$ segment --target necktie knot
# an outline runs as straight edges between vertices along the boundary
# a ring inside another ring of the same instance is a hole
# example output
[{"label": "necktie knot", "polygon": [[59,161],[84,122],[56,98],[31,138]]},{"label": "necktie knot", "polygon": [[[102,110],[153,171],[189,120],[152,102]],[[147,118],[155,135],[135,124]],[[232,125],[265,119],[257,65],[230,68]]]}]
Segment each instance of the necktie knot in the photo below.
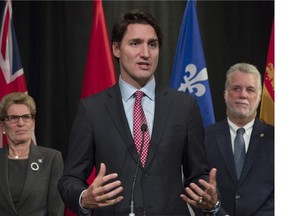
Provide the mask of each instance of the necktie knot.
[{"label": "necktie knot", "polygon": [[240,128],[237,130],[237,134],[239,134],[243,135],[245,133],[245,129],[244,128]]},{"label": "necktie knot", "polygon": [[137,90],[134,94],[135,100],[137,101],[141,101],[142,97],[144,96],[144,92],[139,90]]}]

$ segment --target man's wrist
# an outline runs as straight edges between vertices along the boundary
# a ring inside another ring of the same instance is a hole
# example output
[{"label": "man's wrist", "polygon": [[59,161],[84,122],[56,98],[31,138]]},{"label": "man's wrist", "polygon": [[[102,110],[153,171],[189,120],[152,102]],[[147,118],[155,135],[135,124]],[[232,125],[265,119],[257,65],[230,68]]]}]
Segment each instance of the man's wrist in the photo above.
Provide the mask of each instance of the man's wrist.
[{"label": "man's wrist", "polygon": [[206,209],[202,210],[203,215],[206,216],[214,216],[219,212],[221,205],[221,204],[220,200],[218,200],[215,205],[213,209]]},{"label": "man's wrist", "polygon": [[84,189],[80,195],[79,200],[79,204],[81,209],[81,213],[85,215],[90,213],[90,210],[82,206],[82,200],[84,192],[88,189],[85,190]]}]

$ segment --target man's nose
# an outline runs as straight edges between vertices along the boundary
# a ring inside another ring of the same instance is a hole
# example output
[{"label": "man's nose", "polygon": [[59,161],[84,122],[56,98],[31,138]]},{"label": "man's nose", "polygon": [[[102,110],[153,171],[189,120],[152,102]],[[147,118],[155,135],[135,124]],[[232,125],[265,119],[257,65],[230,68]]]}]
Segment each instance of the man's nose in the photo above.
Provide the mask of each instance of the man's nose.
[{"label": "man's nose", "polygon": [[148,45],[143,44],[141,47],[141,57],[143,57],[148,58],[150,55],[150,53]]}]

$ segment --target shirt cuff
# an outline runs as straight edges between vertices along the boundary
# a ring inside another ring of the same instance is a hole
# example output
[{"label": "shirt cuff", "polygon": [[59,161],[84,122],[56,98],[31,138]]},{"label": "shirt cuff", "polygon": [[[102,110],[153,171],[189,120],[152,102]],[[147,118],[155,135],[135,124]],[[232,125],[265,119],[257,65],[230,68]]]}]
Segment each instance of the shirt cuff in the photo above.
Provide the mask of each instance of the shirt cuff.
[{"label": "shirt cuff", "polygon": [[80,195],[79,198],[79,202],[80,210],[82,214],[87,215],[89,214],[91,210],[83,207],[81,203],[82,198],[83,194],[87,189],[85,190],[83,190]]}]

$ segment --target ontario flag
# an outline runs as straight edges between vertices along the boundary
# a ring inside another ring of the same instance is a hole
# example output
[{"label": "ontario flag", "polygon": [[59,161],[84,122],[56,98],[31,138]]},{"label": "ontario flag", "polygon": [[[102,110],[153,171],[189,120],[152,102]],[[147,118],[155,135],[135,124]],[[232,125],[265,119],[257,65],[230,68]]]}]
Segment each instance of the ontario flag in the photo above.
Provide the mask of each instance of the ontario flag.
[{"label": "ontario flag", "polygon": [[[89,96],[99,92],[115,84],[117,80],[112,56],[110,42],[109,38],[106,24],[105,17],[101,0],[94,0],[93,19],[90,41],[86,63],[83,82],[82,81],[82,86],[81,99]],[[96,174],[96,169],[94,168],[90,176],[87,181],[90,185],[95,178]],[[66,215],[76,215],[67,209],[66,211]]]},{"label": "ontario flag", "polygon": [[[12,92],[27,92],[25,79],[21,61],[17,42],[12,20],[12,4],[10,0],[5,1],[0,1],[1,19],[0,46],[0,99],[5,95]],[[0,134],[0,148],[6,143],[6,140],[2,138],[2,131]]]},{"label": "ontario flag", "polygon": [[264,81],[263,86],[261,103],[260,112],[260,119],[264,121],[269,124],[274,125],[274,71],[275,67],[274,60],[274,21],[272,25],[269,48],[267,58],[266,68],[264,76]]},{"label": "ontario flag", "polygon": [[198,22],[196,10],[196,5],[195,1],[187,0],[186,6],[184,14],[181,28],[178,40],[178,43],[175,56],[172,74],[170,80],[170,86],[175,89],[194,95],[199,105],[203,121],[204,126],[207,126],[215,122],[214,112],[208,79],[208,75],[205,62],[204,55]]}]

